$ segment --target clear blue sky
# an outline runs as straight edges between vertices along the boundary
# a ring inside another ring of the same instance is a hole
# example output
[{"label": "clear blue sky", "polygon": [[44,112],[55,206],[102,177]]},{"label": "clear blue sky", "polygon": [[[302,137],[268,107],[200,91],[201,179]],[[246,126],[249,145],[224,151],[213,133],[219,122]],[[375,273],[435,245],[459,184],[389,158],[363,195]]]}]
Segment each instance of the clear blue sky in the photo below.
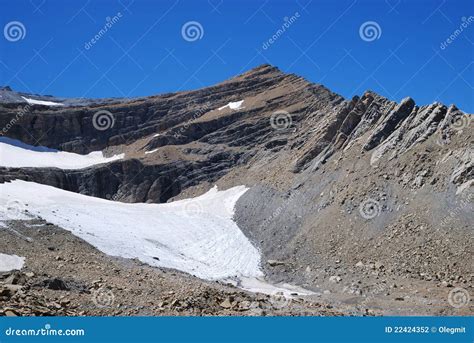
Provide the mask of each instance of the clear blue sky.
[{"label": "clear blue sky", "polygon": [[[111,0],[94,1],[36,0],[1,0],[0,24],[4,34],[0,37],[0,85],[10,85],[14,90],[67,97],[107,97],[140,96],[198,88],[216,83],[263,63],[271,63],[286,72],[294,73],[321,84],[346,97],[362,94],[367,88],[397,101],[410,94],[420,105],[440,101],[447,104],[455,103],[466,112],[474,113],[474,17],[474,0],[409,1],[387,0],[332,1],[328,0],[264,1],[195,0],[191,1]],[[182,26],[189,21],[196,21],[203,27],[203,36],[192,42],[183,39]],[[367,21],[377,22],[380,29],[375,40],[360,35],[360,26]],[[120,12],[122,16],[88,49],[84,46],[105,26],[107,17],[112,18]],[[26,34],[19,37],[5,31],[5,26],[13,21],[23,24]],[[293,23],[266,50],[262,46],[285,24],[285,18]],[[464,22],[466,27],[445,48],[440,47]]]}]

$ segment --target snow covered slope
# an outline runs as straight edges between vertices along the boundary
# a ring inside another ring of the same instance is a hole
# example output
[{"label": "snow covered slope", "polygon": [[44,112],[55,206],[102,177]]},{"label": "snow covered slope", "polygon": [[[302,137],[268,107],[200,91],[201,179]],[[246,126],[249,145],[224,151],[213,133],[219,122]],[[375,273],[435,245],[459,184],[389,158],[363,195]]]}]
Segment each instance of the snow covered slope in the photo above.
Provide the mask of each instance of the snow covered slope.
[{"label": "snow covered slope", "polygon": [[137,258],[150,265],[174,268],[209,280],[237,277],[263,277],[260,267],[260,254],[240,230],[232,219],[235,202],[248,190],[243,185],[219,192],[216,187],[200,197],[163,204],[128,204],[91,197],[35,183],[16,180],[9,183],[0,184],[0,207],[7,208],[10,202],[23,203],[30,213],[66,229],[107,254],[127,258]]},{"label": "snow covered slope", "polygon": [[22,98],[30,104],[35,104],[47,106],[64,106],[64,104],[56,102],[40,100],[28,98],[22,96]]},{"label": "snow covered slope", "polygon": [[83,155],[55,150],[44,147],[37,147],[28,145],[16,140],[4,137],[0,137],[0,166],[5,167],[55,167],[63,169],[79,169],[98,164],[109,162],[124,158],[123,154],[113,156],[108,158],[104,157],[102,151],[92,152],[87,155]]}]

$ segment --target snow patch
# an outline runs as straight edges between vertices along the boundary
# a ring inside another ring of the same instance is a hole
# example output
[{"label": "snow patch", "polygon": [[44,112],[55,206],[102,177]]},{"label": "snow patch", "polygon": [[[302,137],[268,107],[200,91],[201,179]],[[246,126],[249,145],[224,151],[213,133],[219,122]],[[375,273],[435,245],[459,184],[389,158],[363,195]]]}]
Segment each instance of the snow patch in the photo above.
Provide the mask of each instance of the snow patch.
[{"label": "snow patch", "polygon": [[64,104],[50,101],[46,101],[34,99],[28,98],[22,96],[22,98],[30,104],[35,104],[49,106],[64,106]]},{"label": "snow patch", "polygon": [[150,154],[155,152],[159,150],[157,149],[153,149],[155,150],[147,151],[146,150],[145,154]]},{"label": "snow patch", "polygon": [[303,296],[315,294],[315,293],[309,290],[300,287],[285,283],[277,284],[271,284],[259,278],[254,278],[242,277],[238,281],[232,280],[225,280],[227,281],[235,286],[248,291],[255,293],[261,293],[271,295],[283,295],[284,297],[291,298],[294,296]]},{"label": "snow patch", "polygon": [[44,147],[37,147],[26,144],[20,141],[4,137],[0,137],[0,166],[5,167],[13,167],[17,168],[28,167],[54,167],[64,169],[79,169],[88,167],[93,165],[110,162],[124,158],[124,153],[110,157],[104,157],[101,151],[92,152],[87,155],[83,155],[60,151]]},{"label": "snow patch", "polygon": [[246,277],[253,278],[264,277],[260,267],[260,255],[258,251],[241,231],[233,220],[235,202],[248,190],[244,185],[219,192],[216,187],[199,197],[163,204],[128,204],[91,197],[31,182],[16,180],[9,183],[0,184],[0,207],[14,199],[28,205],[28,212],[70,231],[108,255],[130,258],[137,258],[141,261],[153,266],[177,269],[205,279],[211,280]]},{"label": "snow patch", "polygon": [[9,255],[1,253],[0,254],[0,272],[8,272],[14,270],[21,270],[24,264],[24,259],[26,258],[15,255]]},{"label": "snow patch", "polygon": [[244,100],[240,100],[242,101],[232,102],[231,102],[226,105],[219,108],[217,109],[220,111],[226,108],[231,108],[229,109],[236,110],[244,108],[242,106]]}]

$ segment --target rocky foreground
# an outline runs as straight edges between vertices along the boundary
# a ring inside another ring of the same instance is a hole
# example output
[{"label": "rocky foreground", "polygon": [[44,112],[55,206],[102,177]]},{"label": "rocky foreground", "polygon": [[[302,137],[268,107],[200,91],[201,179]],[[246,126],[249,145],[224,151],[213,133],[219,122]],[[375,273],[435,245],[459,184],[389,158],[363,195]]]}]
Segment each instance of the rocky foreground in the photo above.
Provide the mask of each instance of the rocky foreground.
[{"label": "rocky foreground", "polygon": [[[384,275],[384,266],[377,263],[365,266],[358,264],[361,280],[341,294],[327,290],[311,296],[287,298],[277,295],[272,296],[245,292],[228,285],[217,282],[207,282],[176,271],[149,267],[135,260],[117,259],[104,255],[83,241],[58,227],[38,220],[14,223],[11,230],[0,231],[2,251],[21,253],[26,256],[26,267],[21,271],[0,273],[0,313],[7,316],[96,315],[195,315],[201,316],[244,315],[256,316],[273,315],[373,315],[406,313],[413,314],[468,314],[467,309],[456,311],[446,303],[447,292],[453,287],[451,283],[441,284],[434,281],[427,290],[426,284],[393,279],[390,283],[378,281],[367,282],[366,274]],[[331,283],[338,284],[342,282],[340,277],[329,278]],[[9,242],[8,248],[4,242]]]},{"label": "rocky foreground", "polygon": [[[182,315],[205,316],[240,315],[251,316],[274,315],[343,315],[342,310],[335,310],[330,304],[315,297],[305,298],[295,297],[288,299],[279,295],[272,296],[245,292],[230,285],[217,282],[207,282],[178,271],[154,268],[135,260],[119,259],[104,255],[85,242],[66,231],[42,221],[34,220],[13,223],[10,230],[0,230],[0,251],[22,254],[26,259],[25,267],[20,271],[0,273],[0,315],[13,316],[48,316],[147,315],[177,316]],[[344,313],[349,314],[350,310],[346,308]]]},{"label": "rocky foreground", "polygon": [[358,280],[348,287],[340,276],[329,277],[328,288],[309,296],[287,298],[279,294],[271,296],[242,291],[229,284],[204,281],[177,271],[150,267],[136,260],[117,259],[101,253],[88,244],[64,230],[39,220],[11,223],[10,230],[0,230],[0,249],[7,252],[21,254],[27,258],[23,270],[0,273],[0,315],[11,316],[86,316],[137,315],[180,316],[184,315],[201,316],[281,316],[307,315],[316,316],[364,315],[467,315],[471,313],[468,307],[456,309],[448,304],[448,294],[453,288],[453,282],[424,282],[388,276],[383,265],[378,262],[366,265],[359,262],[356,266]]}]

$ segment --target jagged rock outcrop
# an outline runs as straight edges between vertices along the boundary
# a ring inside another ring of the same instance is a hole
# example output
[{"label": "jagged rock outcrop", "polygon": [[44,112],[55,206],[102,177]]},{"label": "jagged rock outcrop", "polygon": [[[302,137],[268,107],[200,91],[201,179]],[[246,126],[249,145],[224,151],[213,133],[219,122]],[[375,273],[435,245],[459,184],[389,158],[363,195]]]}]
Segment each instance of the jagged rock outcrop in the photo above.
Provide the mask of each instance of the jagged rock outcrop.
[{"label": "jagged rock outcrop", "polygon": [[455,168],[451,176],[451,180],[454,184],[458,185],[458,192],[456,193],[461,193],[465,189],[472,186],[474,182],[474,150],[471,148],[466,148],[459,151],[455,152],[455,157],[457,161]]},{"label": "jagged rock outcrop", "polygon": [[381,143],[384,140],[393,132],[399,123],[409,116],[414,108],[415,104],[414,100],[410,98],[404,98],[401,102],[396,108],[383,118],[383,121],[376,127],[374,131],[370,136],[367,142],[364,146],[364,150],[370,150]]}]

